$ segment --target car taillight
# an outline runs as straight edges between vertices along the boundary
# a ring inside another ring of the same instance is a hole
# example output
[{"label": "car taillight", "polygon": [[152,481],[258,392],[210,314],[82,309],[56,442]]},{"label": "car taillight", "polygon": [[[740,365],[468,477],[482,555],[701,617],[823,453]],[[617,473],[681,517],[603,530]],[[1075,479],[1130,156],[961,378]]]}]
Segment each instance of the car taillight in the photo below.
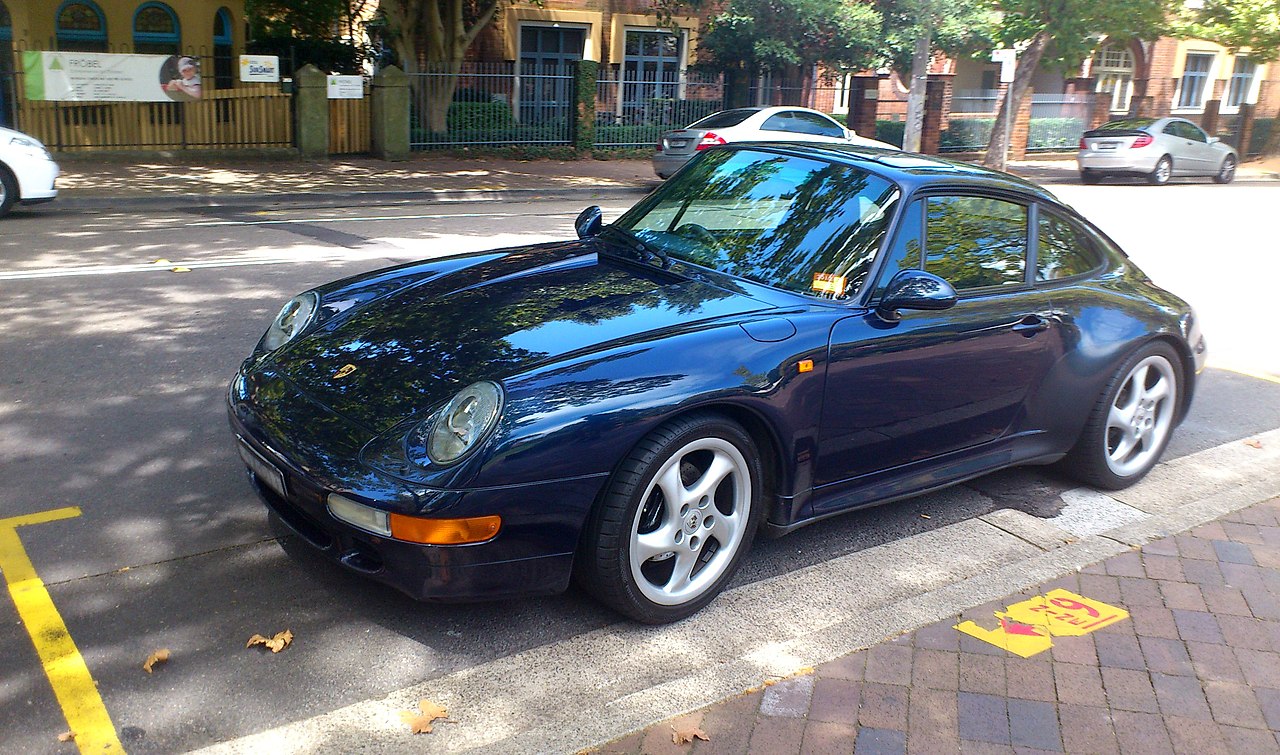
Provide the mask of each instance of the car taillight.
[{"label": "car taillight", "polygon": [[657,143],[655,148],[658,153],[663,152],[664,146],[664,140],[660,139]]},{"label": "car taillight", "polygon": [[1084,150],[1088,148],[1085,137],[1081,137],[1079,141],[1078,147],[1080,150]]},{"label": "car taillight", "polygon": [[696,151],[700,151],[715,146],[726,144],[727,141],[713,132],[707,132],[702,138],[696,147]]},{"label": "car taillight", "polygon": [[1154,140],[1152,136],[1144,134],[1137,137],[1134,142],[1130,146],[1130,148],[1141,148],[1150,145]]}]

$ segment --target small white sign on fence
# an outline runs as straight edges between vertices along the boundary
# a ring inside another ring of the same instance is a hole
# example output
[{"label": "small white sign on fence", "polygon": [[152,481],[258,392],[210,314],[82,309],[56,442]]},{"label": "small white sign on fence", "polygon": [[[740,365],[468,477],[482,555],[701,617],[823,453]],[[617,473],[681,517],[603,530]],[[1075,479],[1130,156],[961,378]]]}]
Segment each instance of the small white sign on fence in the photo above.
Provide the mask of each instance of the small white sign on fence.
[{"label": "small white sign on fence", "polygon": [[364,95],[364,77],[359,75],[330,75],[327,79],[327,93],[329,99],[362,99]]},{"label": "small white sign on fence", "polygon": [[280,82],[280,69],[278,56],[254,55],[240,55],[239,60],[240,82],[276,83]]}]

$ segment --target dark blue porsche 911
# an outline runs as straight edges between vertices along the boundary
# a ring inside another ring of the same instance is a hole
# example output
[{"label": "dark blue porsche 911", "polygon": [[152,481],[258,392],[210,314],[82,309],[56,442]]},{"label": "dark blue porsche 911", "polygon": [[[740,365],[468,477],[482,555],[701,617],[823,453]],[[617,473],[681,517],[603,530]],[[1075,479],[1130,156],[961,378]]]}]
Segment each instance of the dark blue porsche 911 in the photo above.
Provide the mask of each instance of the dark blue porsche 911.
[{"label": "dark blue porsche 911", "polygon": [[775,536],[834,514],[929,491],[1012,465],[1057,463],[1089,485],[1116,489],[1137,481],[1156,463],[1190,403],[1206,348],[1188,304],[1154,285],[1106,236],[1047,192],[1014,177],[944,160],[862,148],[798,144],[739,144],[707,151],[611,225],[603,225],[596,207],[578,217],[578,240],[442,258],[370,273],[305,292],[287,302],[229,387],[230,419],[252,481],[272,512],[302,538],[349,568],[425,600],[471,600],[563,591],[572,578],[614,609],[644,623],[675,621],[710,603],[732,577],[760,529]]}]

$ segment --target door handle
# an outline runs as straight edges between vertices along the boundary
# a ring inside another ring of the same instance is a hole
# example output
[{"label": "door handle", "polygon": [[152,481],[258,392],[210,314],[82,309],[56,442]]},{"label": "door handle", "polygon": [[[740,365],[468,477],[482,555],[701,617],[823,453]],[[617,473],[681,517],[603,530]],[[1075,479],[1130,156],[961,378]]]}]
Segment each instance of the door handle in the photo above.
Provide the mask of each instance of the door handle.
[{"label": "door handle", "polygon": [[1038,315],[1028,315],[1016,324],[1012,326],[1012,330],[1029,338],[1040,332],[1047,330],[1050,326],[1050,322],[1046,319]]}]

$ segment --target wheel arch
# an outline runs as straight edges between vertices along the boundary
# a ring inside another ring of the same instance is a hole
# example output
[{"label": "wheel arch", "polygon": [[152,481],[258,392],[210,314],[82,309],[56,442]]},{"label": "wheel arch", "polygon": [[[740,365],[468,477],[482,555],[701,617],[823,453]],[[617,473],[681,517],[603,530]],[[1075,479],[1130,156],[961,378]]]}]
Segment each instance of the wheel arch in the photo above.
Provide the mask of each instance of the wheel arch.
[{"label": "wheel arch", "polygon": [[1175,425],[1180,424],[1190,410],[1195,384],[1195,361],[1189,347],[1184,341],[1169,334],[1159,334],[1145,343],[1164,343],[1169,345],[1179,357],[1183,378],[1175,420]]}]

